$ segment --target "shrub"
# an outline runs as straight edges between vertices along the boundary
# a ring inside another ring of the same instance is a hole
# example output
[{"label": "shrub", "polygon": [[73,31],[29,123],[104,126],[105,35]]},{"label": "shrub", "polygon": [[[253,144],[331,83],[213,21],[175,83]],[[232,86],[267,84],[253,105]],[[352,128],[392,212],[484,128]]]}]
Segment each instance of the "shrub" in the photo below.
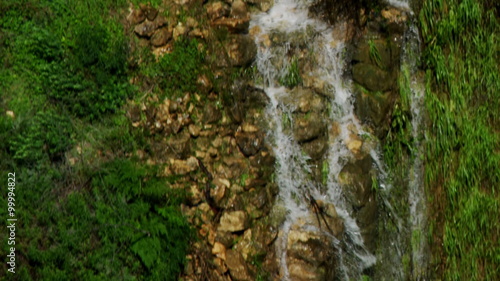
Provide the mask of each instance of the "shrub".
[{"label": "shrub", "polygon": [[61,159],[65,151],[71,146],[72,142],[71,138],[72,128],[70,120],[66,117],[60,115],[53,111],[46,111],[37,113],[32,119],[21,125],[22,127],[18,133],[18,136],[11,141],[10,146],[14,159],[20,160],[24,163],[37,163],[43,160],[47,160],[56,161]]}]

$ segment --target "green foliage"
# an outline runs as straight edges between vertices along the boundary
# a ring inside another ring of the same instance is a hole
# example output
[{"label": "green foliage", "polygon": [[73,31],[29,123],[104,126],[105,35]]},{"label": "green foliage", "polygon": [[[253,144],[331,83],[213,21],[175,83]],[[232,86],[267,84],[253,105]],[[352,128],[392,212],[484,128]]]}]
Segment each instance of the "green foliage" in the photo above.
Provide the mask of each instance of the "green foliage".
[{"label": "green foliage", "polygon": [[280,84],[289,88],[292,88],[302,83],[302,79],[300,75],[300,71],[298,63],[298,59],[295,57],[293,58],[292,58],[289,66],[287,67],[286,72],[284,72],[282,76],[279,80]]},{"label": "green foliage", "polygon": [[46,96],[52,101],[56,101],[74,115],[88,119],[97,119],[109,112],[116,111],[130,94],[126,73],[127,50],[123,32],[111,21],[98,20],[99,12],[95,12],[115,6],[110,2],[69,2],[60,0],[36,2],[27,0],[24,4],[6,2],[1,8],[7,11],[0,20],[1,33],[6,35],[5,45],[0,48],[5,55],[12,75],[0,75],[1,83],[9,83],[5,80],[28,80],[29,89],[33,94]]},{"label": "green foliage", "polygon": [[373,40],[369,40],[368,42],[369,46],[369,56],[372,62],[374,62],[378,67],[382,68],[382,66],[381,57],[377,47]]},{"label": "green foliage", "polygon": [[32,119],[21,125],[20,129],[10,143],[10,148],[13,158],[28,163],[36,163],[40,161],[49,159],[53,161],[61,159],[64,153],[72,144],[71,136],[72,130],[72,125],[67,117],[62,116],[52,111],[42,111],[35,115]]},{"label": "green foliage", "polygon": [[[12,280],[177,280],[185,262],[185,257],[192,234],[189,225],[177,207],[186,196],[181,192],[171,190],[165,179],[157,177],[159,167],[145,166],[126,158],[145,145],[145,133],[132,127],[124,115],[111,114],[118,112],[131,92],[127,76],[127,44],[122,26],[112,14],[120,14],[127,4],[124,0],[85,1],[49,0],[37,1],[29,0],[17,1],[0,1],[0,84],[2,88],[0,124],[0,170],[16,173],[16,215],[20,223],[16,231],[16,254],[22,263]],[[5,236],[0,236],[3,252],[7,244]],[[4,113],[11,109],[15,115],[12,119]],[[6,217],[5,208],[0,208],[0,217]],[[0,197],[0,204],[6,205],[6,197]],[[6,272],[6,264],[1,269]]]},{"label": "green foliage", "polygon": [[427,76],[426,105],[429,113],[430,125],[427,133],[426,182],[431,191],[438,186],[444,186],[445,195],[437,200],[445,201],[444,219],[445,223],[443,233],[434,233],[443,237],[444,256],[442,257],[444,280],[497,280],[500,275],[499,265],[500,247],[498,236],[500,228],[496,220],[500,215],[498,186],[500,186],[500,155],[498,149],[500,142],[499,130],[500,126],[500,105],[499,98],[500,86],[498,62],[498,36],[500,29],[497,15],[498,11],[485,9],[493,7],[491,1],[466,0],[462,1],[448,0],[446,1],[425,1],[420,14],[420,24],[426,49],[423,58],[428,69]]},{"label": "green foliage", "polygon": [[198,42],[193,39],[190,40],[186,38],[176,41],[173,52],[169,54],[164,55],[157,64],[155,64],[148,74],[153,78],[157,79],[158,83],[166,96],[173,96],[182,94],[186,92],[195,92],[197,88],[196,82],[199,74],[203,72],[202,65],[204,58],[203,51],[198,49]]}]

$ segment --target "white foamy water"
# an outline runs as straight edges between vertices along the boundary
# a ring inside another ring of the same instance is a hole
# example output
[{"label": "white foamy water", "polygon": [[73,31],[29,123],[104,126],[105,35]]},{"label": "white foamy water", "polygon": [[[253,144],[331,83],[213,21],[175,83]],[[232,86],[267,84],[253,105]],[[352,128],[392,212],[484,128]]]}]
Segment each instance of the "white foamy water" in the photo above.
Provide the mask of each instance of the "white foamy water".
[{"label": "white foamy water", "polygon": [[[308,2],[297,0],[277,0],[274,5],[268,12],[255,15],[250,24],[258,49],[256,64],[263,81],[261,86],[270,100],[266,110],[270,125],[268,138],[273,147],[277,162],[276,173],[276,181],[280,190],[277,203],[285,208],[287,212],[286,219],[281,228],[282,234],[277,248],[280,259],[283,280],[290,280],[286,259],[287,239],[291,226],[300,219],[306,219],[311,213],[303,194],[306,190],[316,198],[335,205],[338,214],[344,220],[345,232],[343,239],[339,241],[332,237],[338,251],[339,270],[344,280],[359,279],[363,270],[375,264],[375,256],[366,249],[358,226],[345,199],[337,178],[343,166],[354,156],[346,146],[350,133],[349,128],[354,128],[360,133],[365,133],[353,113],[353,99],[349,87],[349,82],[342,79],[345,62],[343,56],[345,45],[344,39],[337,35],[342,26],[332,28],[321,21],[308,17]],[[307,156],[301,149],[290,130],[286,130],[284,123],[291,123],[292,109],[282,102],[289,93],[289,89],[279,86],[278,81],[290,63],[288,55],[290,48],[300,48],[287,42],[274,45],[269,36],[279,33],[285,36],[298,33],[305,34],[306,38],[304,43],[306,50],[314,52],[319,63],[307,73],[326,83],[330,97],[329,101],[331,110],[329,124],[338,123],[339,135],[329,139],[328,161],[330,169],[326,189],[320,190],[318,184],[310,181],[310,169]]]}]

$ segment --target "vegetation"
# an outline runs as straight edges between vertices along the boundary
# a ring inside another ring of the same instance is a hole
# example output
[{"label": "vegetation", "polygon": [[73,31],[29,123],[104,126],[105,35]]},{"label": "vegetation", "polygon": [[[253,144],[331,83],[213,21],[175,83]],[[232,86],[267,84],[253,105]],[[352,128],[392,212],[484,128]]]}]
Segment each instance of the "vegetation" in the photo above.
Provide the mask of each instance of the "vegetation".
[{"label": "vegetation", "polygon": [[289,66],[287,67],[286,72],[284,72],[282,76],[279,80],[280,84],[289,88],[292,88],[302,83],[302,79],[300,75],[300,71],[298,63],[298,59],[295,57],[293,58],[292,58]]},{"label": "vegetation", "polygon": [[499,240],[500,226],[497,221],[500,214],[499,188],[500,184],[500,106],[499,53],[498,36],[500,29],[498,18],[498,4],[488,0],[442,0],[438,1],[424,1],[420,16],[420,24],[425,50],[423,58],[424,65],[427,70],[426,104],[429,116],[428,129],[426,133],[427,143],[425,162],[426,185],[432,200],[431,206],[433,214],[439,214],[431,220],[437,222],[432,227],[434,231],[434,247],[440,272],[445,280],[496,280],[500,278],[500,249]]},{"label": "vegetation", "polygon": [[[119,21],[128,1],[98,1],[34,0],[12,1],[0,1],[0,85],[2,92],[0,99],[0,170],[4,171],[2,181],[7,182],[7,172],[16,172],[16,257],[18,266],[13,280],[177,280],[185,264],[185,256],[194,234],[178,208],[185,196],[171,189],[167,180],[158,176],[160,167],[144,164],[133,156],[137,149],[147,150],[148,136],[138,128],[132,128],[129,120],[123,115],[123,106],[128,98],[133,98],[136,91],[128,82],[131,72],[128,62],[130,56],[128,39]],[[169,95],[195,84],[191,80],[197,72],[201,58],[196,42],[183,41],[181,48],[185,55],[166,59],[155,66],[148,67],[178,82],[166,86]],[[176,64],[187,66],[186,72],[174,77]],[[6,253],[8,246],[6,236],[0,238],[2,253]],[[0,196],[0,205],[6,206],[6,196]],[[0,208],[0,217],[6,217],[6,208]],[[0,269],[2,273],[8,272],[5,262]]]},{"label": "vegetation", "polygon": [[203,49],[199,49],[198,42],[195,40],[182,39],[175,42],[174,50],[172,53],[164,55],[157,64],[153,64],[145,71],[149,77],[153,78],[157,83],[160,89],[162,89],[164,96],[181,95],[187,92],[195,92],[197,84],[192,82],[197,81],[197,79],[199,74],[203,73],[203,66],[202,64],[204,60]]}]

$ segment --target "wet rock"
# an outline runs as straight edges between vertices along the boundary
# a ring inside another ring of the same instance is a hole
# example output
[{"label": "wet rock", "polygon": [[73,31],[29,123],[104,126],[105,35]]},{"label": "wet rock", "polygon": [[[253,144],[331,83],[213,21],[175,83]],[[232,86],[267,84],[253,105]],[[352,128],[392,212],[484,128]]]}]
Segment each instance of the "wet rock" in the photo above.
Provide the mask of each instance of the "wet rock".
[{"label": "wet rock", "polygon": [[304,151],[313,159],[317,160],[322,158],[328,147],[327,142],[325,138],[320,138],[304,143],[301,145]]},{"label": "wet rock", "polygon": [[391,89],[395,82],[387,71],[385,71],[374,65],[366,63],[359,63],[354,65],[352,70],[353,72],[353,80],[369,90],[374,92],[381,91],[383,92]]},{"label": "wet rock", "polygon": [[355,89],[355,96],[356,99],[355,108],[356,115],[365,123],[371,125],[375,132],[375,135],[379,138],[385,137],[389,128],[390,121],[390,117],[394,103],[394,100],[391,92],[379,93],[372,93],[359,89]]},{"label": "wet rock", "polygon": [[391,50],[388,44],[386,39],[376,39],[372,41],[374,47],[378,53],[380,58],[379,65],[374,60],[374,58],[370,57],[370,44],[368,39],[364,38],[358,44],[354,52],[352,60],[355,62],[359,62],[368,63],[378,66],[384,69],[388,69],[392,68],[393,64],[391,57]]},{"label": "wet rock", "polygon": [[165,45],[172,37],[172,31],[170,30],[166,27],[159,29],[152,35],[151,42],[152,45],[157,47]]},{"label": "wet rock", "polygon": [[233,211],[231,212],[224,212],[224,213],[221,218],[218,230],[219,231],[236,232],[241,231],[246,229],[248,224],[248,218],[247,214],[243,211]]},{"label": "wet rock", "polygon": [[299,116],[295,116],[293,131],[295,137],[297,141],[302,142],[308,141],[316,138],[325,133],[327,127],[325,122],[322,116],[315,112],[304,114],[296,114]]},{"label": "wet rock", "polygon": [[231,276],[233,280],[240,281],[250,281],[255,280],[253,276],[250,272],[246,263],[244,259],[240,253],[233,250],[228,250],[226,253],[226,264],[229,270]]},{"label": "wet rock", "polygon": [[252,38],[246,35],[234,35],[229,42],[226,47],[228,57],[230,62],[232,66],[245,66],[251,63],[254,59],[256,55],[257,51],[255,44]]},{"label": "wet rock", "polygon": [[283,99],[284,103],[302,113],[306,113],[311,111],[320,112],[324,111],[326,102],[325,99],[310,89],[299,87],[295,87],[290,93],[290,94]]},{"label": "wet rock", "polygon": [[228,5],[222,2],[218,1],[216,2],[208,3],[206,6],[207,13],[210,20],[214,20],[219,18],[228,16],[230,12],[230,9]]},{"label": "wet rock", "polygon": [[240,150],[244,155],[248,157],[257,154],[263,146],[263,139],[259,134],[253,133],[237,132],[235,135],[237,144]]},{"label": "wet rock", "polygon": [[257,6],[261,11],[266,12],[271,9],[272,5],[273,7],[274,0],[249,0],[246,2]]},{"label": "wet rock", "polygon": [[373,194],[372,185],[372,160],[370,156],[366,156],[365,158],[352,162],[346,164],[343,168],[339,175],[339,181],[346,193],[349,203],[358,209],[364,206],[369,201]]},{"label": "wet rock", "polygon": [[336,260],[334,250],[335,248],[332,241],[328,236],[293,226],[287,236],[287,263],[291,281],[292,280],[306,281],[313,280],[333,280],[333,272],[335,261]]}]

